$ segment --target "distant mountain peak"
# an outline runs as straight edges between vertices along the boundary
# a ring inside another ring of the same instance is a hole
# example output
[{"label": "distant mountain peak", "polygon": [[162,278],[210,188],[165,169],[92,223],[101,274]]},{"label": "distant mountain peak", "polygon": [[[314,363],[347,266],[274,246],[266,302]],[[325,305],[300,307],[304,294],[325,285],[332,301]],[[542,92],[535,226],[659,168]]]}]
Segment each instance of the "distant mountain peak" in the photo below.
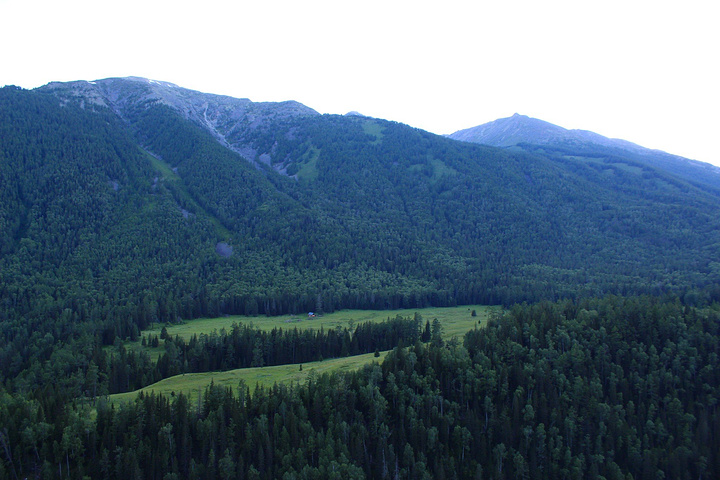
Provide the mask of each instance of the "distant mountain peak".
[{"label": "distant mountain peak", "polygon": [[645,165],[670,171],[688,180],[709,184],[717,188],[720,184],[720,168],[709,164],[677,156],[657,150],[649,149],[625,140],[609,138],[587,130],[574,129],[570,130],[539,119],[515,113],[510,117],[502,118],[474,127],[458,131],[447,136],[456,140],[499,147],[513,147],[518,146],[532,150],[532,146],[553,147],[562,151],[567,155],[573,150],[575,156],[581,157],[590,151],[596,157],[616,155],[626,156]]},{"label": "distant mountain peak", "polygon": [[510,117],[502,118],[481,125],[458,131],[447,136],[456,140],[502,147],[508,147],[523,144],[543,145],[561,143],[567,144],[588,143],[608,147],[617,148],[636,153],[645,152],[649,150],[631,142],[619,139],[612,139],[587,130],[577,129],[567,129],[543,120],[516,113]]},{"label": "distant mountain peak", "polygon": [[556,141],[567,136],[569,131],[563,128],[541,120],[517,113],[515,113],[510,117],[502,118],[488,123],[453,133],[449,137],[457,140],[503,147],[513,146],[522,143],[544,143]]}]

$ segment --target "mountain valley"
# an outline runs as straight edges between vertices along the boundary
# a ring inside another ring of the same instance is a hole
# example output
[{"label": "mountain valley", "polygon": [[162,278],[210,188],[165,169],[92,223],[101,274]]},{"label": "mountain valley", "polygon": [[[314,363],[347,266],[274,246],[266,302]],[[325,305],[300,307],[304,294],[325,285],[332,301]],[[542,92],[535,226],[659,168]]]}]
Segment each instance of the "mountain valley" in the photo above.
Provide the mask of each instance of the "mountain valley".
[{"label": "mountain valley", "polygon": [[[716,367],[720,285],[720,168],[519,115],[442,137],[392,121],[356,115],[323,115],[297,102],[263,103],[188,90],[170,83],[130,77],[51,84],[32,90],[0,88],[0,414],[0,442],[5,453],[0,478],[19,478],[21,465],[45,478],[72,476],[120,477],[124,467],[153,478],[220,475],[190,466],[201,461],[218,469],[226,455],[227,478],[329,478],[334,467],[346,478],[387,478],[394,467],[398,478],[491,476],[495,478],[569,478],[573,466],[595,478],[623,478],[625,473],[692,471],[694,477],[720,469],[713,455],[720,412],[710,400],[720,388]],[[372,353],[380,348],[392,350],[381,364],[346,376],[326,376],[307,386],[277,387],[272,395],[258,387],[255,405],[242,385],[239,393],[207,389],[202,414],[164,398],[142,397],[120,415],[97,398],[186,372],[257,366],[305,350],[314,363],[319,352]],[[413,309],[483,304],[501,306],[504,312],[460,340],[442,338],[440,325],[417,317],[304,335],[288,330],[259,334],[248,325],[191,339],[165,338],[162,364],[123,346],[144,339],[147,328],[203,317],[323,313],[346,309]],[[210,422],[229,413],[255,439],[246,445],[240,432],[223,430],[222,445],[189,418]],[[144,441],[107,439],[151,410],[166,423],[150,428]],[[630,378],[663,386],[653,407],[639,406]],[[359,392],[336,417],[317,395],[338,396],[348,382]],[[287,414],[324,438],[322,446],[310,446]],[[84,403],[91,404],[97,421],[80,434]],[[600,422],[632,444],[615,444],[600,432]],[[639,418],[632,436],[619,418]],[[389,412],[389,402],[419,419]],[[345,435],[351,440],[335,443],[324,436]],[[692,381],[708,387],[695,396]],[[580,426],[602,441],[582,437]],[[552,451],[542,435],[552,438],[557,451]],[[178,445],[185,434],[197,442]]]}]

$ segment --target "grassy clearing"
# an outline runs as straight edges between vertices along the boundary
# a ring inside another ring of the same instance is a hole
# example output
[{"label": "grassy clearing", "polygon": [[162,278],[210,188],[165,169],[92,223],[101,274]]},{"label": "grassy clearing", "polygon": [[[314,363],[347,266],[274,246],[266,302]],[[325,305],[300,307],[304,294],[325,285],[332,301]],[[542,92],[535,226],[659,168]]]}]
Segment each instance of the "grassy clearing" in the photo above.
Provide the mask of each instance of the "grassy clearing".
[{"label": "grassy clearing", "polygon": [[640,175],[643,173],[643,169],[637,165],[633,165],[621,162],[613,162],[609,164],[617,168],[633,174]]},{"label": "grassy clearing", "polygon": [[[480,322],[486,320],[489,313],[494,307],[478,305],[452,307],[435,307],[420,309],[377,310],[344,310],[328,313],[320,317],[309,319],[306,314],[297,315],[265,316],[231,316],[191,320],[180,324],[153,324],[151,328],[142,332],[142,335],[159,336],[164,325],[171,337],[179,336],[187,341],[194,335],[206,334],[224,329],[229,331],[235,323],[252,325],[256,328],[269,331],[275,328],[290,329],[312,329],[349,328],[353,325],[366,322],[380,322],[398,315],[405,317],[412,316],[417,312],[422,316],[423,321],[437,318],[442,324],[445,337],[461,336]],[[142,348],[139,341],[127,345],[132,348]],[[471,317],[472,310],[476,311],[477,317]]]},{"label": "grassy clearing", "polygon": [[375,137],[375,140],[370,143],[374,145],[379,144],[384,136],[383,131],[383,127],[374,121],[372,120],[367,120],[363,122],[362,126],[364,133]]},{"label": "grassy clearing", "polygon": [[175,173],[167,163],[146,151],[143,151],[151,164],[155,170],[156,170],[161,174],[163,178],[169,181],[180,181],[180,177]]},{"label": "grassy clearing", "polygon": [[211,382],[219,386],[236,388],[241,380],[253,389],[257,384],[263,386],[270,387],[276,383],[304,382],[312,371],[318,374],[337,371],[354,371],[374,361],[381,363],[388,352],[381,352],[380,357],[375,357],[373,353],[349,357],[319,361],[302,364],[302,371],[299,364],[293,364],[265,367],[248,368],[219,372],[189,373],[168,378],[139,390],[132,392],[110,395],[109,401],[119,403],[131,401],[141,392],[148,394],[152,392],[163,395],[174,395],[182,393],[189,397],[191,402],[197,402],[198,397]]},{"label": "grassy clearing", "polygon": [[[378,310],[342,310],[311,319],[306,315],[258,316],[254,317],[238,316],[198,319],[175,325],[166,325],[169,336],[179,336],[188,341],[193,335],[207,334],[224,329],[229,331],[235,323],[251,324],[257,328],[267,330],[278,328],[318,329],[345,328],[365,322],[380,322],[398,315],[406,317],[419,313],[424,321],[433,321],[436,317],[442,325],[444,338],[462,337],[466,332],[485,323],[491,312],[499,308],[479,305],[452,307],[435,307],[420,309]],[[239,369],[222,372],[190,373],[168,378],[137,391],[111,395],[109,399],[115,403],[134,399],[140,391],[166,395],[182,392],[196,402],[198,394],[212,381],[217,385],[236,387],[241,379],[253,388],[256,384],[271,386],[276,383],[303,382],[311,371],[319,373],[355,370],[374,361],[382,362],[387,353],[383,351],[377,360],[372,353],[356,356],[306,363],[301,372],[298,364]],[[155,361],[165,351],[163,346],[155,348],[143,347],[139,341],[126,344],[127,348],[147,351]],[[164,325],[156,323],[151,329],[143,331],[143,335],[159,336]],[[474,310],[477,316],[471,316]]]},{"label": "grassy clearing", "polygon": [[451,167],[447,166],[442,160],[432,158],[430,161],[433,169],[432,181],[435,182],[446,176],[453,176],[457,175],[457,171]]},{"label": "grassy clearing", "polygon": [[320,154],[320,150],[313,146],[311,146],[306,154],[301,159],[302,165],[297,173],[297,178],[305,180],[314,180],[318,177],[317,162]]}]

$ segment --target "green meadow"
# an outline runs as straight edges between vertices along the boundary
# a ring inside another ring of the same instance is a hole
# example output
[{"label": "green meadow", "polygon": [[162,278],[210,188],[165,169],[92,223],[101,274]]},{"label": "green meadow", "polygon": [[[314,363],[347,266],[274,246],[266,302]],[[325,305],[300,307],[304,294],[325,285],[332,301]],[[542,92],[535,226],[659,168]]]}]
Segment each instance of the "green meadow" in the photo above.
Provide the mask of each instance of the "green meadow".
[{"label": "green meadow", "polygon": [[153,393],[168,396],[173,396],[183,392],[193,404],[202,392],[211,382],[218,386],[236,388],[242,380],[252,389],[257,385],[270,387],[277,383],[300,383],[306,380],[309,375],[321,374],[336,371],[349,371],[356,370],[375,361],[381,363],[388,352],[381,352],[379,357],[375,357],[373,353],[349,357],[330,359],[302,364],[292,364],[265,367],[247,368],[218,372],[189,373],[167,378],[139,390],[132,392],[110,395],[110,402],[123,402],[130,401],[136,398],[141,391],[146,394]]},{"label": "green meadow", "polygon": [[[380,322],[398,315],[405,317],[421,314],[424,326],[426,320],[432,322],[436,317],[442,326],[444,338],[462,337],[466,332],[481,325],[497,307],[472,305],[453,307],[436,307],[421,309],[381,310],[343,310],[312,318],[306,315],[260,316],[251,317],[241,316],[231,316],[193,320],[178,324],[155,324],[152,328],[142,332],[143,336],[159,336],[164,326],[169,334],[189,340],[193,335],[207,334],[224,329],[229,331],[235,323],[250,324],[259,329],[270,330],[277,328],[319,329],[346,328],[365,322]],[[216,385],[237,387],[241,379],[252,388],[256,385],[271,386],[276,383],[303,382],[310,372],[320,373],[355,370],[374,361],[382,362],[387,352],[381,352],[380,358],[370,354],[305,363],[301,372],[299,364],[237,369],[221,372],[188,373],[167,378],[137,391],[111,395],[110,401],[127,401],[135,398],[140,392],[168,395],[182,393],[194,400],[201,391],[212,382]],[[129,348],[148,351],[155,360],[164,352],[164,347],[151,348],[142,346],[141,341],[125,344]],[[477,316],[471,316],[474,310]]]},{"label": "green meadow", "polygon": [[[366,322],[380,322],[398,315],[406,317],[419,313],[425,321],[437,318],[442,325],[445,337],[461,336],[479,322],[485,320],[491,310],[500,308],[477,305],[452,307],[436,307],[420,309],[380,310],[343,310],[325,314],[314,318],[308,318],[307,314],[273,316],[229,316],[191,320],[178,324],[153,324],[151,328],[143,331],[141,335],[160,335],[162,328],[166,328],[171,337],[180,336],[187,341],[194,335],[206,334],[223,329],[230,330],[234,324],[246,324],[268,331],[275,328],[290,329],[350,328],[351,326]],[[475,309],[477,317],[470,316]],[[140,347],[139,341],[133,346]]]}]

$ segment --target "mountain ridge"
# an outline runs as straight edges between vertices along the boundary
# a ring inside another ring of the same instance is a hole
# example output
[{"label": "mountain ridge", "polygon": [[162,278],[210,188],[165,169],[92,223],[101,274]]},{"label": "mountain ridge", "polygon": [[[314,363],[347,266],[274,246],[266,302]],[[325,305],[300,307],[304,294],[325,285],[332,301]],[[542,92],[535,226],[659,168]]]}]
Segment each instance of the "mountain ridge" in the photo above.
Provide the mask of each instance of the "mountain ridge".
[{"label": "mountain ridge", "polygon": [[209,132],[224,146],[240,154],[250,162],[257,166],[258,156],[263,154],[247,146],[242,137],[241,128],[252,130],[264,127],[270,119],[320,115],[314,110],[296,101],[272,102],[253,102],[246,98],[236,98],[224,95],[211,94],[183,88],[170,82],[153,80],[140,77],[126,77],[122,78],[110,78],[92,81],[52,82],[38,89],[52,93],[66,101],[77,100],[84,109],[87,102],[89,107],[103,106],[111,109],[120,117],[126,119],[131,109],[146,108],[151,105],[164,105],[178,112],[185,118],[202,126]]},{"label": "mountain ridge", "polygon": [[702,183],[720,189],[720,168],[708,163],[686,158],[659,150],[647,148],[626,140],[609,138],[588,130],[574,129],[569,130],[546,121],[515,113],[513,116],[499,119],[480,125],[457,131],[447,136],[456,140],[505,148],[519,147],[532,152],[542,147],[552,147],[557,149],[558,155],[569,156],[597,156],[597,146],[608,150],[603,155],[627,156],[631,160],[668,171],[690,181]]},{"label": "mountain ridge", "polygon": [[649,150],[627,140],[609,138],[588,130],[578,129],[567,129],[543,120],[516,113],[510,117],[502,118],[477,126],[459,130],[447,136],[453,139],[475,143],[482,143],[494,146],[503,147],[515,146],[521,143],[546,144],[561,141],[588,141],[605,146],[616,146],[621,145],[630,151],[635,150]]},{"label": "mountain ridge", "polygon": [[[257,167],[261,162],[267,166],[276,164],[270,151],[259,151],[251,146],[245,131],[267,128],[269,120],[320,115],[317,111],[294,100],[275,102],[253,102],[249,99],[206,93],[184,88],[170,82],[131,76],[90,81],[52,82],[36,89],[50,91],[65,101],[75,99],[90,106],[105,106],[111,108],[123,119],[128,105],[158,103],[166,105],[205,128],[223,145],[238,153]],[[455,140],[506,148],[524,145],[548,145],[585,149],[594,145],[630,153],[648,165],[668,170],[689,180],[697,180],[698,173],[712,177],[706,182],[720,189],[720,168],[707,163],[644,147],[624,139],[609,138],[588,130],[564,128],[543,120],[516,113],[510,117],[498,119],[481,125],[460,130],[445,136]],[[353,111],[345,115],[373,119]],[[127,84],[134,84],[139,88],[127,89]],[[286,172],[282,166],[277,171]]]}]

